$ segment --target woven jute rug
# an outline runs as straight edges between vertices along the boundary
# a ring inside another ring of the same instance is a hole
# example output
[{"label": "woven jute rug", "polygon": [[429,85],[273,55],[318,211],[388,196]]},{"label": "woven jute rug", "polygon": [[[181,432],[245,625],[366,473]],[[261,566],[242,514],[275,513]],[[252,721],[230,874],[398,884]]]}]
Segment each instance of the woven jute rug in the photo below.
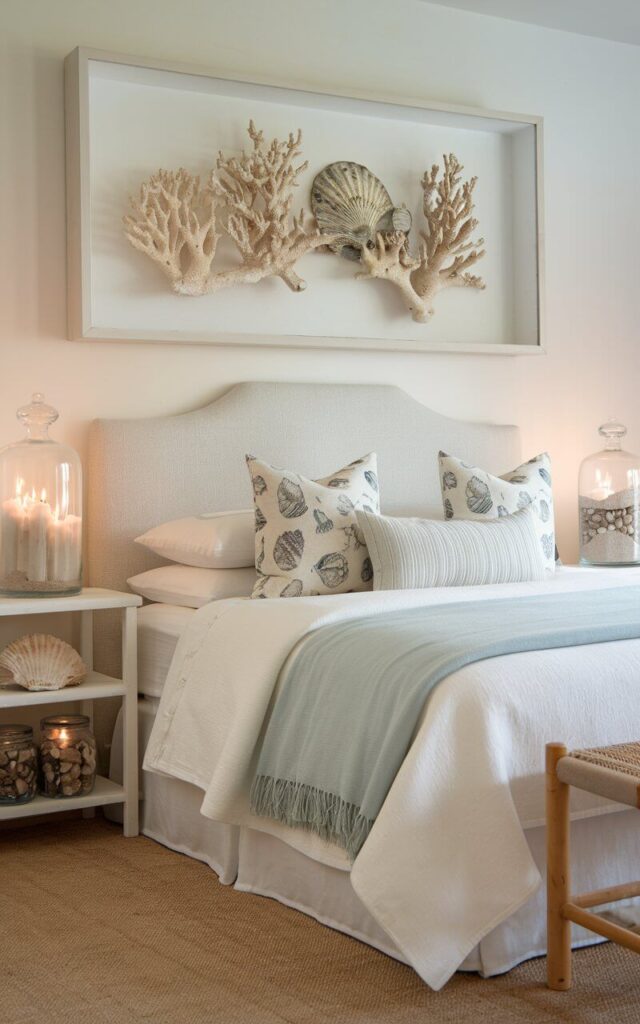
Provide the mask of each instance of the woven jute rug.
[{"label": "woven jute rug", "polygon": [[143,838],[124,840],[118,828],[100,820],[60,822],[0,832],[0,1020],[5,1024],[331,1024],[553,1024],[558,1022],[640,1024],[640,958],[612,945],[592,947],[574,954],[575,988],[568,993],[552,993],[544,987],[545,959],[534,960],[498,978],[484,980],[473,975],[458,975],[439,993],[430,992],[409,968],[276,902],[223,887],[209,868]]}]

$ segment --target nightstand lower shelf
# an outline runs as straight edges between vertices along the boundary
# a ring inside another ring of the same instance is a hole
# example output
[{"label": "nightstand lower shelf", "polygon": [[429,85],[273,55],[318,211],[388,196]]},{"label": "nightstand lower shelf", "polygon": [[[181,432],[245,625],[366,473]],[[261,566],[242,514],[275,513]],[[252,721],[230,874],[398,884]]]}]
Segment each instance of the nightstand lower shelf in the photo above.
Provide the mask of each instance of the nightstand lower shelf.
[{"label": "nightstand lower shelf", "polygon": [[[123,722],[123,786],[98,776],[91,794],[57,798],[39,796],[25,804],[0,804],[0,822],[51,814],[58,811],[83,810],[90,816],[93,807],[109,804],[123,804],[123,832],[125,836],[138,836],[139,784],[137,706],[137,609],[142,603],[142,598],[134,594],[88,588],[75,595],[33,599],[0,597],[0,619],[4,617],[58,613],[79,613],[79,652],[88,670],[86,680],[80,685],[52,691],[27,691],[14,684],[0,687],[0,705],[5,717],[9,708],[13,722],[20,722],[20,709],[40,706],[43,710],[48,706],[72,702],[80,705],[79,711],[87,717],[92,727],[94,702],[104,698],[120,698],[122,702]],[[93,612],[109,609],[120,611],[122,632],[122,678],[112,678],[93,669]]]},{"label": "nightstand lower shelf", "polygon": [[38,795],[31,802],[16,805],[6,804],[0,805],[0,821],[4,821],[62,811],[87,808],[109,804],[123,803],[125,799],[125,792],[123,787],[102,776],[97,776],[93,791],[87,795],[59,798],[50,798]]}]

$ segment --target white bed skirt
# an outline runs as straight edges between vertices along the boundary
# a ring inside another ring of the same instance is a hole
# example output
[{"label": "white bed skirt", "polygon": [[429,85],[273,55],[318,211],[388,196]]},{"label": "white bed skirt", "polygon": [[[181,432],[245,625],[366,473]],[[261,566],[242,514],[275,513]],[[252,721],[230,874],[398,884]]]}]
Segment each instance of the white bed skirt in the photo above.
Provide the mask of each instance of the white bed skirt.
[{"label": "white bed skirt", "polygon": [[[364,942],[401,961],[403,957],[355,894],[347,872],[323,864],[297,851],[279,839],[261,831],[213,822],[200,814],[203,792],[186,782],[142,772],[143,803],[141,809],[142,833],[170,848],[206,863],[217,873],[220,883],[233,885],[238,890],[273,898],[314,918],[320,922]],[[636,811],[626,811],[583,819],[573,823],[573,885],[576,891],[588,891],[640,878],[640,820]],[[546,953],[546,911],[543,885],[525,905],[482,939],[460,968],[490,976],[503,973],[524,960]],[[145,750],[159,702],[142,698],[139,703],[140,751]],[[536,865],[544,876],[545,852],[545,828],[529,828],[525,834]],[[119,715],[112,742],[110,778],[121,780],[122,748],[122,727]],[[640,923],[640,899],[616,905],[616,918],[628,923]],[[593,934],[574,926],[574,947],[600,942]],[[117,820],[119,808],[109,808],[109,816]]]}]

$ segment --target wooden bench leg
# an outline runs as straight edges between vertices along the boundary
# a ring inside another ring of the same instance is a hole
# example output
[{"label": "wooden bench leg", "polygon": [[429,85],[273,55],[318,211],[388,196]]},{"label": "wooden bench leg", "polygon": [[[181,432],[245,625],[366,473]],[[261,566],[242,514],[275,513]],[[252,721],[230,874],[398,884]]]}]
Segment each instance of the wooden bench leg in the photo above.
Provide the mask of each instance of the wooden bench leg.
[{"label": "wooden bench leg", "polygon": [[558,779],[556,771],[557,762],[568,753],[563,744],[551,743],[546,745],[546,831],[547,853],[547,983],[549,988],[556,990],[568,990],[571,986],[571,922],[562,915],[563,907],[570,901],[569,814],[569,787]]}]

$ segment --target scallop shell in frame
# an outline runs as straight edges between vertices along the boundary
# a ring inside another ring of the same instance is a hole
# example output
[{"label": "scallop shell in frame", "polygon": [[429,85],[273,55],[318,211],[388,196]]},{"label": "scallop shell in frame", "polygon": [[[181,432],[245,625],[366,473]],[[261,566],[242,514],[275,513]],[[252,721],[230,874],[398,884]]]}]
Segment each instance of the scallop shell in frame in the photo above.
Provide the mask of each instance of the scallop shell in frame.
[{"label": "scallop shell in frame", "polygon": [[311,188],[311,207],[321,233],[335,236],[329,246],[331,250],[351,260],[359,261],[361,249],[365,246],[370,248],[375,244],[376,234],[381,231],[409,231],[411,224],[410,212],[403,207],[395,208],[387,190],[380,180],[365,166],[349,161],[340,161],[329,165],[317,174]]},{"label": "scallop shell in frame", "polygon": [[0,685],[4,686],[15,683],[30,691],[58,690],[68,686],[80,685],[86,677],[87,670],[82,658],[69,644],[54,636],[43,634],[31,634],[19,638],[4,649],[0,655]]}]

